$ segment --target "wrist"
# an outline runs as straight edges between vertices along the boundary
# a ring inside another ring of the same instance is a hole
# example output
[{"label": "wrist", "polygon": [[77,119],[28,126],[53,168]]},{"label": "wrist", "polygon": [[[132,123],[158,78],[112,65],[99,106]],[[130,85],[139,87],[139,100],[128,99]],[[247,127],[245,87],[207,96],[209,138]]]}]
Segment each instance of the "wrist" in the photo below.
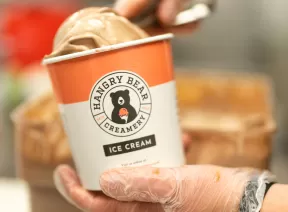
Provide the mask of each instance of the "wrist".
[{"label": "wrist", "polygon": [[243,212],[260,212],[261,209],[263,204],[264,199],[266,194],[269,190],[270,186],[273,185],[276,179],[275,176],[270,173],[266,171],[267,172],[258,173],[254,173],[254,174],[250,176],[250,178],[245,185],[245,187],[238,209],[238,211]]},{"label": "wrist", "polygon": [[255,170],[243,171],[245,170],[235,169],[229,169],[228,173],[227,174],[227,179],[225,188],[224,192],[223,199],[220,199],[219,204],[219,210],[216,211],[225,211],[238,212],[239,210],[239,206],[248,181],[249,181]]},{"label": "wrist", "polygon": [[[239,205],[246,185],[249,180],[251,175],[251,171],[228,168],[219,167],[215,166],[208,166],[210,169],[206,168],[206,174],[202,173],[202,177],[201,180],[206,183],[204,187],[202,183],[196,184],[201,187],[194,189],[199,191],[199,199],[196,199],[198,202],[205,201],[205,211],[220,211],[239,212]],[[196,208],[200,211],[204,211],[203,208]]]},{"label": "wrist", "polygon": [[287,197],[288,189],[288,185],[276,184],[274,184],[269,190],[266,195],[264,199],[263,205],[261,211],[262,212],[266,212],[283,211],[287,211],[288,209],[288,201],[286,201]]}]

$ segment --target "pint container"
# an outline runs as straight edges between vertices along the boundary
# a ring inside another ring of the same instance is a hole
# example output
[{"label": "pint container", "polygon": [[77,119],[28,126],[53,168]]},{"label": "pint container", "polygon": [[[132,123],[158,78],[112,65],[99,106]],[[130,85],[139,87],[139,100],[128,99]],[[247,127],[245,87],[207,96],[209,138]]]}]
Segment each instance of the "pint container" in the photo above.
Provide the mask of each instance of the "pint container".
[{"label": "pint container", "polygon": [[185,163],[178,117],[178,113],[170,41],[172,34],[161,35],[90,50],[52,58],[44,59],[43,63],[48,68],[54,91],[59,106],[60,112],[71,149],[74,161],[83,186],[89,190],[100,190],[99,179],[103,171],[114,168],[148,165],[159,167],[177,167]]}]

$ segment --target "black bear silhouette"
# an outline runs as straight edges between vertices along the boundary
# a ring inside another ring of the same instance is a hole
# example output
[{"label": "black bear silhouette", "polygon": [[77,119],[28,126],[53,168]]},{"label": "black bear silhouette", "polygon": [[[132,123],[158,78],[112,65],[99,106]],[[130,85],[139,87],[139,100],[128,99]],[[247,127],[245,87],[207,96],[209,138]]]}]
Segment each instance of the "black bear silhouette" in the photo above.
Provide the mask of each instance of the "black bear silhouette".
[{"label": "black bear silhouette", "polygon": [[[111,119],[114,123],[121,124],[126,124],[132,121],[137,117],[137,113],[135,109],[130,103],[130,99],[129,90],[125,89],[127,90],[120,90],[114,93],[111,93],[110,95],[112,103],[114,107],[114,108],[111,115]],[[125,111],[124,113],[122,112]]]}]

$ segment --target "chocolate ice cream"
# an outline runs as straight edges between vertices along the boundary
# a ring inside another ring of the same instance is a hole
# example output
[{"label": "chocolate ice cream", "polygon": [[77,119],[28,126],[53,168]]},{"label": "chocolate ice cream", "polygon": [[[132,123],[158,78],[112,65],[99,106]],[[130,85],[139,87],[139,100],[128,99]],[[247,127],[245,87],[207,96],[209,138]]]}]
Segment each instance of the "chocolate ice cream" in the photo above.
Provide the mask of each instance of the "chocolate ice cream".
[{"label": "chocolate ice cream", "polygon": [[79,11],[68,17],[66,21],[61,25],[55,37],[54,41],[53,52],[49,55],[46,56],[46,58],[54,57],[101,47],[144,38],[149,36],[148,34],[125,18],[117,14],[113,9],[105,7],[92,7],[90,8],[86,8]]}]

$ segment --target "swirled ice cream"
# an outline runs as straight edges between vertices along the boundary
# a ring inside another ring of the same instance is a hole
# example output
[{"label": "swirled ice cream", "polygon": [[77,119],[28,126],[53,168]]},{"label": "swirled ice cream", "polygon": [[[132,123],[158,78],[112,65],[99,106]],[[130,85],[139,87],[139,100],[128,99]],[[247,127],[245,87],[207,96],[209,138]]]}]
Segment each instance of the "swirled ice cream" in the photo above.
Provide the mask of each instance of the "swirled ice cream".
[{"label": "swirled ice cream", "polygon": [[68,54],[87,50],[134,40],[142,39],[143,38],[148,37],[148,34],[137,26],[132,23],[124,17],[117,14],[117,12],[110,8],[104,7],[89,7],[81,10],[68,17],[60,27],[54,39],[53,52],[44,58],[49,58]]}]

